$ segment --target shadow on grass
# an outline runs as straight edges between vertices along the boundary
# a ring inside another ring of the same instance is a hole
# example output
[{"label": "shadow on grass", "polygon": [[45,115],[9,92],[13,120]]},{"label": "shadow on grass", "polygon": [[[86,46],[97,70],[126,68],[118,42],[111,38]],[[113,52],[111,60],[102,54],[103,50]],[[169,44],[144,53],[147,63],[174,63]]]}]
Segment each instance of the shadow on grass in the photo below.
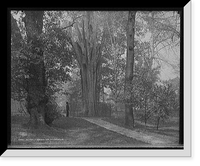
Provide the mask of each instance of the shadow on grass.
[{"label": "shadow on grass", "polygon": [[[119,126],[122,127],[132,130],[139,132],[149,132],[153,133],[158,134],[169,136],[178,137],[178,130],[172,129],[167,129],[166,127],[170,127],[174,126],[177,127],[177,122],[169,123],[162,124],[158,130],[157,131],[156,126],[147,126],[145,129],[145,125],[140,123],[135,122],[135,127],[133,128],[125,126],[124,119],[122,118],[103,118],[101,119],[111,123]],[[165,128],[162,129],[162,127],[165,127]]]},{"label": "shadow on grass", "polygon": [[30,129],[26,126],[22,125],[23,123],[27,123],[29,117],[14,117],[12,123],[12,129],[13,145],[21,145],[29,147],[41,146],[56,146],[58,145],[63,147],[67,147],[72,146],[77,147],[81,146],[88,147],[116,147],[129,146],[133,147],[137,146],[143,146],[147,145],[146,143],[130,138],[112,131],[103,128],[80,118],[74,118],[70,117],[70,118],[63,117],[54,121],[51,127],[47,127],[36,129]]},{"label": "shadow on grass", "polygon": [[83,128],[84,129],[90,127],[95,127],[96,125],[86,121],[84,119],[78,118],[68,117],[70,118],[65,117],[61,117],[63,118],[60,118],[54,121],[52,125],[52,127],[55,127],[64,129],[68,130],[66,129],[74,129],[81,128],[79,129]]}]

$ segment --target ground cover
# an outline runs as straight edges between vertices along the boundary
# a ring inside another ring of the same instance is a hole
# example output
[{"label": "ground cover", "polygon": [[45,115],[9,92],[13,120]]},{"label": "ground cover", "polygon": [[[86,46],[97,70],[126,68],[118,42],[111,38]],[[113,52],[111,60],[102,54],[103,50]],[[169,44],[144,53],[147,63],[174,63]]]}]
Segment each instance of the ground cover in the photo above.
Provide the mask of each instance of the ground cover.
[{"label": "ground cover", "polygon": [[125,136],[105,129],[80,118],[71,118],[62,117],[55,121],[49,129],[28,129],[25,124],[28,122],[28,117],[20,116],[11,116],[11,143],[10,148],[76,148],[101,147],[99,148],[108,147],[143,147],[148,145],[148,144]]}]

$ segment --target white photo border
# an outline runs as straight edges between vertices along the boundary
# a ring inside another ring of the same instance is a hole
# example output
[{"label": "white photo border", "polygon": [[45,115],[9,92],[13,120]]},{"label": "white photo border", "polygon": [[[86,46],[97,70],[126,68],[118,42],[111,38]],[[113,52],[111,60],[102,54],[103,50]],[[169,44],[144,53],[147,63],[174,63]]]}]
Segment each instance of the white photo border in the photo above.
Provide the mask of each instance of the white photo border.
[{"label": "white photo border", "polygon": [[182,149],[126,149],[128,150],[120,149],[87,149],[57,149],[59,150],[53,149],[26,149],[28,150],[22,149],[7,149],[2,155],[2,157],[21,156],[43,156],[60,157],[69,156],[67,157],[76,156],[74,157],[86,156],[91,157],[96,156],[105,157],[126,156],[145,157],[149,156],[162,157],[191,157],[191,101],[191,0],[184,7],[184,17],[183,15],[184,21],[184,43],[183,48],[184,54],[184,88],[183,86],[184,94],[184,148]]}]

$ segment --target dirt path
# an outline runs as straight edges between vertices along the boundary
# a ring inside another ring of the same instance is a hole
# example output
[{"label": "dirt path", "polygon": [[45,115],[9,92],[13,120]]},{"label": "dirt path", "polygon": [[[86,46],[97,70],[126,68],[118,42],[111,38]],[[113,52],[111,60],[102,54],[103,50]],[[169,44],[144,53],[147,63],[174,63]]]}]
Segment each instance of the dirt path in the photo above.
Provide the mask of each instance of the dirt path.
[{"label": "dirt path", "polygon": [[123,135],[140,141],[150,144],[154,146],[177,146],[177,144],[175,144],[175,138],[173,137],[161,135],[160,134],[150,133],[139,132],[124,128],[113,124],[105,121],[98,118],[83,118],[84,120],[88,120],[87,121],[97,125],[106,129]]}]

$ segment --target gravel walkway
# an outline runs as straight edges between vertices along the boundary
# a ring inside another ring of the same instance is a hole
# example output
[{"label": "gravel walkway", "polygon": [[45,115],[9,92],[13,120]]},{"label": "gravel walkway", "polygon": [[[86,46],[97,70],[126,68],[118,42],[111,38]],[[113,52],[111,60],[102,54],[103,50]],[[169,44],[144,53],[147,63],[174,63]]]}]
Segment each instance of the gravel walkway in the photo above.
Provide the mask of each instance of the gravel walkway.
[{"label": "gravel walkway", "polygon": [[176,146],[178,145],[174,143],[174,137],[166,136],[158,134],[148,133],[148,134],[141,132],[139,132],[124,128],[113,124],[105,121],[98,118],[87,118],[85,117],[81,119],[87,120],[87,121],[97,125],[106,129],[126,136],[137,140],[142,141],[146,143],[150,144],[154,146]]}]

